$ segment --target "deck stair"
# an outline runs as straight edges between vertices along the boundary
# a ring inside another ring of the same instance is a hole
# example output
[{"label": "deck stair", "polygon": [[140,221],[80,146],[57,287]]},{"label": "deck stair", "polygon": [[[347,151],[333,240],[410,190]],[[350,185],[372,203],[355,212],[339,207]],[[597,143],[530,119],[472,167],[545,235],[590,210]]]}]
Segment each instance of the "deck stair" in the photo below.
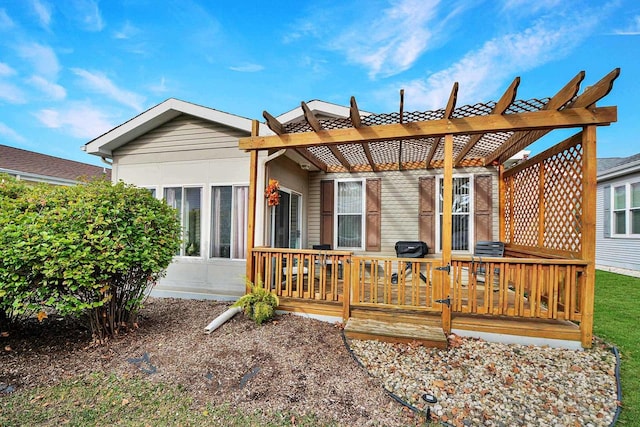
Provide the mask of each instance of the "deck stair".
[{"label": "deck stair", "polygon": [[421,324],[411,323],[406,323],[390,320],[382,320],[350,317],[347,323],[344,330],[346,336],[350,338],[366,340],[375,340],[387,342],[402,342],[404,343],[417,342],[429,347],[443,348],[447,348],[447,339],[444,333],[441,325],[430,322],[426,322]]}]

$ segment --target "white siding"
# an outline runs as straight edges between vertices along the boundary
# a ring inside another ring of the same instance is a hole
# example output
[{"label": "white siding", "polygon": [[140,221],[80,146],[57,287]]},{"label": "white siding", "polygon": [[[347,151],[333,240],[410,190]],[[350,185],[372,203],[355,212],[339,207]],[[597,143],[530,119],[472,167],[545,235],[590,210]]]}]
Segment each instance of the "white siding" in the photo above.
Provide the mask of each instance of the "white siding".
[{"label": "white siding", "polygon": [[[381,223],[381,252],[374,253],[374,255],[388,256],[395,256],[395,242],[402,240],[418,240],[419,176],[442,175],[442,170],[438,169],[430,170],[392,171],[375,174],[371,172],[350,174],[342,173],[314,173],[310,175],[309,186],[310,197],[308,205],[309,245],[317,244],[320,240],[320,181],[325,179],[358,178],[382,178],[381,196],[382,200]],[[455,169],[454,174],[493,174],[493,238],[498,241],[498,179],[495,169],[475,168]],[[435,248],[429,248],[431,254]]]},{"label": "white siding", "polygon": [[158,197],[162,197],[164,187],[177,186],[197,186],[202,188],[202,214],[201,257],[176,257],[168,269],[167,274],[153,290],[155,295],[218,298],[234,298],[244,294],[245,286],[246,263],[242,260],[212,259],[208,257],[210,234],[211,185],[249,185],[249,154],[238,149],[238,138],[248,136],[248,133],[186,115],[182,115],[114,151],[113,179],[145,187],[155,187]]},{"label": "white siding", "polygon": [[603,189],[605,185],[615,186],[630,181],[637,182],[640,178],[640,173],[604,182],[599,182],[597,187],[596,220],[596,265],[599,267],[611,267],[631,270],[640,271],[640,238],[636,238],[604,237],[604,191]]}]

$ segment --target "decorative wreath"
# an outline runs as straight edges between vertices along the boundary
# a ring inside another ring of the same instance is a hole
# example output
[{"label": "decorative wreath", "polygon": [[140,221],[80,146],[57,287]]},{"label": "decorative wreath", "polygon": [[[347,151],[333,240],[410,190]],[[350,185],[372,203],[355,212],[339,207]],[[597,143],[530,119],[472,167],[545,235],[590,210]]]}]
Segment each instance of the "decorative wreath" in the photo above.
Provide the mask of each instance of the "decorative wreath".
[{"label": "decorative wreath", "polygon": [[279,190],[279,182],[275,179],[269,179],[269,183],[265,190],[265,196],[267,199],[268,206],[275,206],[279,205],[279,197],[280,199]]}]

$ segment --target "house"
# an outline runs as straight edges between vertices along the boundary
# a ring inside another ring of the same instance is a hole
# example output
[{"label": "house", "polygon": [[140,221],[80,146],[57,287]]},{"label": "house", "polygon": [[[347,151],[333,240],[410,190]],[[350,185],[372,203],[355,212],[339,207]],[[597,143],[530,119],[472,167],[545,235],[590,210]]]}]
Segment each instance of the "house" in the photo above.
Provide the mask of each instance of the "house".
[{"label": "house", "polygon": [[640,260],[638,256],[640,252],[640,153],[624,158],[598,158],[597,193],[596,244],[596,263],[598,268],[625,274],[640,276]]},{"label": "house", "polygon": [[[620,70],[616,69],[578,96],[584,72],[579,73],[551,98],[516,100],[520,78],[516,78],[498,101],[456,107],[458,85],[454,85],[447,106],[435,111],[376,114],[361,111],[352,97],[349,108],[314,100],[277,117],[264,112],[265,124],[171,98],[84,145],[86,152],[113,160],[113,178],[146,187],[180,210],[184,232],[183,245],[165,277],[154,290],[155,295],[196,297],[233,298],[245,293],[244,279],[262,283],[280,296],[280,310],[345,321],[348,335],[410,341],[415,339],[434,345],[446,345],[445,333],[456,332],[571,343],[589,348],[592,336],[595,245],[595,159],[596,127],[616,122],[617,108],[594,105],[609,93]],[[578,128],[578,132],[545,152],[510,165],[512,157],[554,129]],[[473,256],[476,242],[504,241],[504,257]]]},{"label": "house", "polygon": [[6,173],[20,180],[28,182],[43,182],[58,185],[74,185],[84,178],[99,178],[104,177],[110,180],[111,170],[105,167],[101,167],[25,150],[4,145],[0,145],[0,173]]}]

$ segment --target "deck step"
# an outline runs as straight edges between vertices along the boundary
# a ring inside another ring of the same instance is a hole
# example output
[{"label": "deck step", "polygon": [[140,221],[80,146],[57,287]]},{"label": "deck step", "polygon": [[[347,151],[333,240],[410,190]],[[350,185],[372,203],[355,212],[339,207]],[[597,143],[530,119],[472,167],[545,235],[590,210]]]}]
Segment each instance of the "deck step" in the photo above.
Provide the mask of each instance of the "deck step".
[{"label": "deck step", "polygon": [[447,348],[447,339],[441,326],[428,325],[424,324],[415,324],[359,318],[352,318],[348,320],[344,330],[346,336],[350,338],[366,340],[375,340],[387,342],[400,342],[404,343],[417,342],[429,347],[443,348]]}]

